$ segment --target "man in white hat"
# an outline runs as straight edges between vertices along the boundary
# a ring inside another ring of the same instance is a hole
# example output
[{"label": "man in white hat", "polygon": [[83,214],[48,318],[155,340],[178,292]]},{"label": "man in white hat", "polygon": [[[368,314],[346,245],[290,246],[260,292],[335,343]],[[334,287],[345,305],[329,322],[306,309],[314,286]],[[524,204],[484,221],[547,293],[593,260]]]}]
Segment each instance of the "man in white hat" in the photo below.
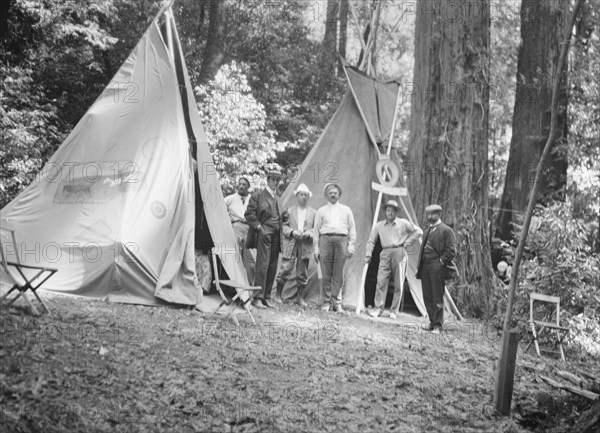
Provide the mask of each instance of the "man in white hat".
[{"label": "man in white hat", "polygon": [[344,266],[347,258],[352,257],[355,251],[356,235],[356,230],[354,218],[352,211],[349,207],[338,202],[343,192],[338,184],[330,183],[324,186],[324,193],[329,203],[318,209],[315,219],[315,242],[315,259],[320,265],[323,277],[321,291],[321,310],[328,311],[332,308],[336,312],[344,312],[342,305],[341,292],[344,281]]},{"label": "man in white hat", "polygon": [[308,277],[307,272],[309,260],[314,252],[313,242],[314,238],[314,225],[316,210],[306,204],[313,194],[303,182],[294,191],[297,201],[297,205],[283,212],[282,243],[282,259],[277,280],[277,292],[275,298],[275,302],[283,302],[282,296],[283,288],[290,276],[295,263],[296,267],[296,282],[297,292],[295,298],[295,303],[303,307],[308,306],[304,298]]},{"label": "man in white hat", "polygon": [[[382,250],[380,254],[375,299],[375,308],[370,314],[374,317],[378,317],[383,313],[388,290],[390,275],[394,274],[394,292],[392,304],[390,310],[390,319],[396,319],[401,301],[401,290],[404,278],[406,274],[407,254],[416,253],[417,249],[413,245],[423,233],[421,229],[407,220],[397,217],[399,208],[396,200],[388,200],[384,207],[385,219],[377,223],[371,233],[366,248],[365,264],[370,263],[372,254],[376,241],[380,240]],[[400,273],[401,265],[404,271]]]},{"label": "man in white hat", "polygon": [[418,269],[416,277],[422,281],[423,298],[430,322],[429,329],[434,333],[439,333],[442,329],[443,324],[445,281],[445,266],[451,264],[456,254],[456,241],[454,231],[441,221],[442,207],[436,204],[425,207],[427,219],[430,225],[426,232],[421,246]]}]

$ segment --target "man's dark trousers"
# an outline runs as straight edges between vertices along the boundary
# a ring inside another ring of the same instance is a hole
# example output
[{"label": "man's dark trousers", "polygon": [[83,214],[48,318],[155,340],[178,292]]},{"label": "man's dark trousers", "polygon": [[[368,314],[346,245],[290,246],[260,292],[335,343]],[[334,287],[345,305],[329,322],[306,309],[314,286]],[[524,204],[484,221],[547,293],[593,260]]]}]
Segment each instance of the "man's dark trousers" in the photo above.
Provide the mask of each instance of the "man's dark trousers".
[{"label": "man's dark trousers", "polygon": [[443,298],[445,290],[444,273],[444,268],[438,258],[424,258],[421,278],[423,294],[423,298],[432,327],[441,328],[443,323],[444,306],[444,302]]},{"label": "man's dark trousers", "polygon": [[[271,300],[271,293],[276,274],[280,249],[280,234],[279,231],[264,235],[258,232],[257,241],[257,252],[254,285],[264,288],[261,294],[262,299]],[[259,295],[254,298],[258,299]]]}]

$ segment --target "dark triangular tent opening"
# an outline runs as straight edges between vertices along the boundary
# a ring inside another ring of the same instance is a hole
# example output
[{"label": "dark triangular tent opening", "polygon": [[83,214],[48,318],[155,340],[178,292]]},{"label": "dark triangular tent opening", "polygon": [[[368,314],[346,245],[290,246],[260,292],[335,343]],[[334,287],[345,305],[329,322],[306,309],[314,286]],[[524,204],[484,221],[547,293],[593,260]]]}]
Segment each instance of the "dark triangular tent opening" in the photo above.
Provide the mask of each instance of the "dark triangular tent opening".
[{"label": "dark triangular tent opening", "polygon": [[217,175],[197,109],[172,13],[166,6],[157,16],[108,85],[45,166],[37,180],[0,211],[0,218],[12,223],[23,263],[56,268],[60,270],[41,288],[52,291],[119,302],[152,305],[168,303],[196,306],[202,297],[195,269],[195,250],[216,251],[228,278],[247,283],[246,273],[236,257],[235,236],[231,227]]}]

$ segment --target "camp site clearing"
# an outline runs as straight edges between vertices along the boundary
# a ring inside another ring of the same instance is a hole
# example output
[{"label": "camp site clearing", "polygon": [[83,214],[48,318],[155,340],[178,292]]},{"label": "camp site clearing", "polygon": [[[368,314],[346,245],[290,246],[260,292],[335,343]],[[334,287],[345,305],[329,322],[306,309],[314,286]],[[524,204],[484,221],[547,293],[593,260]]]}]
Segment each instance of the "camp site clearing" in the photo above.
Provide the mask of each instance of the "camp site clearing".
[{"label": "camp site clearing", "polygon": [[[255,313],[257,324],[251,323],[247,315],[239,314],[240,327],[219,316],[207,321],[208,314],[191,309],[137,306],[46,294],[46,301],[53,314],[35,317],[19,302],[0,316],[0,381],[3,431],[36,432],[319,432],[412,432],[431,431],[490,432],[527,431],[517,409],[508,417],[496,417],[492,402],[495,366],[500,339],[494,328],[480,322],[455,322],[446,333],[437,336],[421,329],[425,319],[404,313],[397,320],[305,310],[288,305]],[[550,357],[537,358],[533,351],[525,354],[519,349],[513,401],[517,407],[526,406],[545,394],[548,398],[546,419],[541,419],[543,431],[564,431],[565,425],[555,425],[553,417],[567,419],[577,399],[565,393],[560,401],[553,390],[535,377],[553,370],[559,363]]]}]

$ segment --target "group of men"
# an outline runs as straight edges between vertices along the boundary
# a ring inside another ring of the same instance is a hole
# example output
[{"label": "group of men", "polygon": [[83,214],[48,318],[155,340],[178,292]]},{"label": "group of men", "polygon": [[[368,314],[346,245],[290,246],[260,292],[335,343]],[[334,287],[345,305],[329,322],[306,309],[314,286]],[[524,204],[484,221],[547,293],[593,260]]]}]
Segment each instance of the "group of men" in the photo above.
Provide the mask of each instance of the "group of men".
[{"label": "group of men", "polygon": [[[308,265],[312,255],[319,266],[322,276],[320,307],[323,311],[343,312],[341,294],[344,283],[344,268],[346,260],[355,255],[356,227],[352,210],[339,202],[343,189],[336,183],[325,184],[323,192],[329,203],[316,210],[307,204],[313,194],[305,184],[299,184],[294,193],[298,204],[281,212],[276,191],[281,181],[281,172],[272,169],[267,175],[267,186],[249,195],[250,181],[243,177],[238,180],[236,193],[226,197],[225,201],[236,236],[238,250],[251,284],[263,288],[254,298],[252,304],[255,308],[275,308],[274,302],[282,303],[283,288],[295,268],[297,289],[294,302],[303,307],[308,307],[305,299],[308,280]],[[394,294],[389,316],[393,319],[397,317],[401,299],[401,291],[408,255],[416,252],[419,239],[424,235],[423,230],[409,221],[398,217],[399,205],[394,199],[385,203],[385,219],[375,225],[368,240],[365,253],[365,267],[369,264],[377,240],[381,242],[382,250],[380,255],[374,309],[369,313],[373,317],[380,317],[384,310],[390,277],[394,276]],[[437,334],[442,329],[444,308],[445,268],[451,264],[455,255],[455,236],[453,230],[441,221],[442,208],[438,205],[430,205],[425,210],[429,224],[419,251],[419,263],[417,276],[422,282],[424,302],[430,319],[429,330]],[[282,257],[279,273],[277,268],[280,252]],[[271,293],[274,284],[276,289],[274,298]]]}]

